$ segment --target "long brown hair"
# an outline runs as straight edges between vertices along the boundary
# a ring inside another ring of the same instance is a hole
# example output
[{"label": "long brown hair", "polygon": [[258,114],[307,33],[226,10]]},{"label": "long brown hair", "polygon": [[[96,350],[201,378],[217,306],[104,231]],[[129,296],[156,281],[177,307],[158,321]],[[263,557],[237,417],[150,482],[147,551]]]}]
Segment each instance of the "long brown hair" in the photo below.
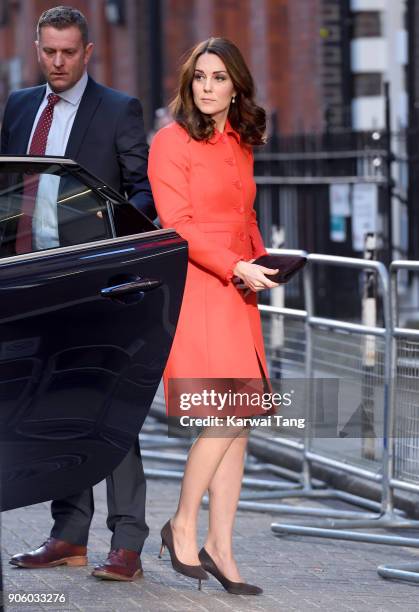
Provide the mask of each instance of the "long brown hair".
[{"label": "long brown hair", "polygon": [[227,39],[219,37],[213,37],[200,43],[190,52],[181,68],[178,93],[170,105],[175,121],[183,127],[194,140],[208,140],[212,137],[215,127],[215,122],[210,116],[200,112],[193,101],[192,85],[197,60],[203,53],[212,53],[216,55],[222,60],[233,83],[236,92],[235,103],[230,105],[228,116],[232,128],[239,133],[243,142],[249,145],[260,145],[265,144],[266,114],[264,109],[256,105],[254,100],[255,92],[254,81],[241,53],[235,45]]}]

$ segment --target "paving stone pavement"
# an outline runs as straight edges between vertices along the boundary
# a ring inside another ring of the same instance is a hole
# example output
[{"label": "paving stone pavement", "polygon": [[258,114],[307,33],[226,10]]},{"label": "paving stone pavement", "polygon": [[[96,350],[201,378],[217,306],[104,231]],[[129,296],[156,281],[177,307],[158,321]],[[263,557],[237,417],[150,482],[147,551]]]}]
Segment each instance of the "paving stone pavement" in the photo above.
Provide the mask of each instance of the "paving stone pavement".
[{"label": "paving stone pavement", "polygon": [[[271,520],[279,520],[277,515],[238,511],[235,529],[235,552],[244,576],[247,580],[263,587],[264,595],[256,597],[228,595],[212,577],[198,592],[195,581],[179,575],[172,570],[167,552],[163,560],[158,559],[160,528],[175,509],[179,487],[175,481],[150,480],[148,487],[147,521],[150,527],[150,534],[143,552],[144,577],[132,583],[101,581],[89,575],[93,566],[106,557],[110,539],[106,524],[105,485],[101,482],[95,489],[96,510],[91,529],[88,567],[74,568],[61,567],[41,570],[26,570],[13,567],[7,563],[10,555],[36,547],[46,539],[51,525],[49,504],[45,503],[2,513],[2,552],[6,610],[28,612],[39,610],[57,611],[144,612],[176,611],[181,612],[301,612],[322,610],[328,612],[417,612],[419,608],[419,591],[415,585],[380,579],[375,570],[380,563],[419,562],[419,549],[406,548],[295,536],[275,537],[270,530]],[[37,592],[65,593],[69,601],[64,604],[7,604],[9,594],[18,592],[27,594]],[[199,532],[202,541],[204,536],[207,511],[201,510]]]}]

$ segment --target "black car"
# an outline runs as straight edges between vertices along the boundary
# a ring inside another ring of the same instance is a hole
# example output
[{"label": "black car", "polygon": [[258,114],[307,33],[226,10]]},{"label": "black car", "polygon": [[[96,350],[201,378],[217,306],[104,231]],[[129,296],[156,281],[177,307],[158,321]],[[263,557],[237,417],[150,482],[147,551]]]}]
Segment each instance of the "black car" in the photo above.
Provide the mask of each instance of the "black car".
[{"label": "black car", "polygon": [[[187,268],[187,243],[172,229],[159,229],[124,198],[72,161],[61,158],[0,156],[0,397],[1,509],[5,510],[73,494],[100,481],[116,467],[134,442],[154,397],[169,353],[179,314]],[[31,252],[16,255],[16,242],[22,229],[20,222],[28,197],[32,199],[34,237]]]}]

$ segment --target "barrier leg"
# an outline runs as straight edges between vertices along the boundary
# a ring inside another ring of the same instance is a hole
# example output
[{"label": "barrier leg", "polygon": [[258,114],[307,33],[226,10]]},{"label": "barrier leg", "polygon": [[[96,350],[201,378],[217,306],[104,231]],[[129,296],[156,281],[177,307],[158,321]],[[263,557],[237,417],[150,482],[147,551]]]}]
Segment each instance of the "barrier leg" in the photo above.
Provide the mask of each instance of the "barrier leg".
[{"label": "barrier leg", "polygon": [[382,578],[389,579],[395,579],[415,583],[419,583],[419,563],[408,563],[394,566],[386,565],[381,565],[377,568],[377,572]]}]

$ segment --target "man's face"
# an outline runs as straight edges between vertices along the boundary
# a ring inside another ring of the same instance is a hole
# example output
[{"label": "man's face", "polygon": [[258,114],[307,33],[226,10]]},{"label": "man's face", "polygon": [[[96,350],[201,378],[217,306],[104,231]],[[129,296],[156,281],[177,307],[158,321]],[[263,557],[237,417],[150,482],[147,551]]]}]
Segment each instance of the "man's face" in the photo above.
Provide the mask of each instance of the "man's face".
[{"label": "man's face", "polygon": [[75,25],[64,29],[57,29],[51,26],[46,26],[40,29],[39,38],[35,43],[37,50],[39,64],[44,75],[52,90],[57,93],[63,92],[69,89],[76,84],[83,74],[93,51],[93,43],[89,43],[84,46],[80,30]]}]

